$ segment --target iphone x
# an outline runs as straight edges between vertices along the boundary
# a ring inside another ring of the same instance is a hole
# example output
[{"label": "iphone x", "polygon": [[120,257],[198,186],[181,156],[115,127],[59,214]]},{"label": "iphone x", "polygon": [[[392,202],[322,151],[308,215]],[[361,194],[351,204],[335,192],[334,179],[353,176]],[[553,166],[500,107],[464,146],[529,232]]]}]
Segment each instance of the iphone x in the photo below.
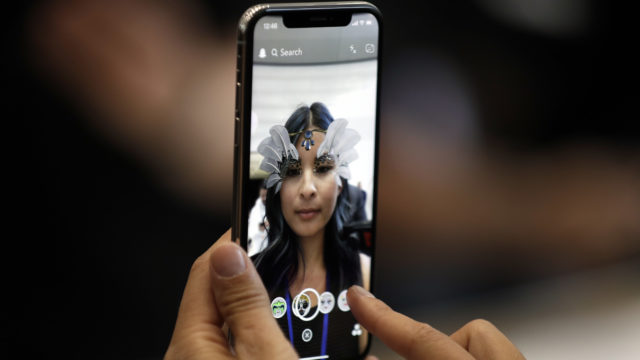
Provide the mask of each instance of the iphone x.
[{"label": "iphone x", "polygon": [[244,246],[256,267],[270,296],[272,314],[302,359],[354,359],[363,357],[369,349],[370,337],[352,315],[346,297],[347,289],[354,284],[372,290],[372,282],[376,221],[380,55],[382,22],[379,10],[367,2],[264,4],[251,7],[242,16],[239,24],[235,124],[233,238]]}]

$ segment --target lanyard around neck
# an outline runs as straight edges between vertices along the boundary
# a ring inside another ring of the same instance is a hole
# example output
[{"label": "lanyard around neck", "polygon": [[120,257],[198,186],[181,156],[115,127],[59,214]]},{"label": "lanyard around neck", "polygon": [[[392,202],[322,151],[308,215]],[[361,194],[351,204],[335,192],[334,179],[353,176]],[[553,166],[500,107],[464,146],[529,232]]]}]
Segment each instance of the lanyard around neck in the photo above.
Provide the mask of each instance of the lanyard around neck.
[{"label": "lanyard around neck", "polygon": [[[294,345],[294,337],[292,325],[291,306],[291,301],[289,292],[289,288],[287,286],[286,295],[287,310],[286,310],[288,326],[289,339],[292,345]],[[328,333],[328,324],[329,322],[328,317],[328,313],[325,313],[323,317],[323,328],[322,332],[321,353],[322,356],[326,355],[326,349]],[[327,271],[326,283],[325,287],[327,292],[329,290],[329,277]],[[318,304],[315,306],[320,306],[320,300],[318,297]]]}]

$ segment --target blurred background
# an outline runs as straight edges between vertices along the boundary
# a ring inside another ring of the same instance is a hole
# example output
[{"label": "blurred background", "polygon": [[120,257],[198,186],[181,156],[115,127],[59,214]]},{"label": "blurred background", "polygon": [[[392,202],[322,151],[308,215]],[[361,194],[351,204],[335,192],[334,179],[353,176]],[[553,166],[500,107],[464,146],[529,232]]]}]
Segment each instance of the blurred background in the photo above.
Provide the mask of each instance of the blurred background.
[{"label": "blurred background", "polygon": [[[583,0],[434,0],[426,1],[375,1],[385,18],[381,114],[379,196],[375,293],[396,309],[449,333],[477,317],[494,322],[531,359],[636,359],[640,357],[640,260],[640,133],[635,125],[638,118],[637,63],[634,13],[618,3]],[[230,226],[235,50],[235,25],[249,1],[49,1],[24,1],[6,11],[5,92],[8,96],[5,141],[11,171],[5,174],[9,213],[3,255],[6,290],[1,339],[3,348],[24,358],[159,358],[166,350],[191,262]],[[384,359],[397,358],[376,340],[372,351]]]}]

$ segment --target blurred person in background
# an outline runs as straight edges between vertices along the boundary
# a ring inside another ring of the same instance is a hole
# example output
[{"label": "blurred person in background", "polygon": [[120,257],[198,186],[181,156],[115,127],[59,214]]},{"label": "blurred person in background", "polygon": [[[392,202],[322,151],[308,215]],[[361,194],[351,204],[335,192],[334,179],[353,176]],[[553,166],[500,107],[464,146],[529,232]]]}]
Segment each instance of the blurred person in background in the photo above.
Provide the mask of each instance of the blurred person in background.
[{"label": "blurred person in background", "polygon": [[[596,1],[542,2],[519,0],[405,2],[400,6],[374,1],[386,16],[379,179],[378,276],[376,294],[400,306],[412,306],[639,257],[640,249],[640,150],[632,123],[636,96],[622,87],[638,62],[622,50],[630,37],[628,13]],[[43,274],[34,288],[18,283],[24,306],[16,315],[26,324],[15,329],[17,336],[30,336],[33,354],[74,351],[77,356],[111,344],[103,356],[156,357],[164,351],[191,259],[204,250],[228,225],[232,172],[232,123],[234,103],[235,23],[249,2],[223,3],[185,2],[180,4],[143,1],[42,1],[24,6],[24,22],[15,25],[21,42],[15,59],[23,77],[16,79],[16,92],[23,95],[25,145],[25,222],[41,225],[20,227],[24,246],[36,245],[36,272]],[[62,328],[82,340],[71,348],[61,340]],[[42,317],[31,313],[31,308],[41,309]]]},{"label": "blurred person in background", "polygon": [[266,183],[262,182],[259,191],[259,196],[256,201],[249,214],[249,229],[247,251],[250,257],[258,253],[264,249],[267,244],[265,240],[267,236],[266,225],[268,223],[265,217],[266,210],[265,208],[267,193]]}]

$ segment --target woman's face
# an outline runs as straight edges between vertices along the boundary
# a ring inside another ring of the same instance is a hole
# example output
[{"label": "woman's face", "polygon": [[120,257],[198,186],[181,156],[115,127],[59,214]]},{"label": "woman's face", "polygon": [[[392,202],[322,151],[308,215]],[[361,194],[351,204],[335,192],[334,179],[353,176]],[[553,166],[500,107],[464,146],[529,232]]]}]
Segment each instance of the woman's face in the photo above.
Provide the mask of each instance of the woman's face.
[{"label": "woman's face", "polygon": [[[290,228],[301,238],[313,236],[324,233],[324,229],[333,214],[341,188],[336,178],[334,159],[327,156],[316,159],[317,149],[324,139],[326,134],[319,132],[313,132],[312,138],[315,143],[308,151],[300,145],[305,136],[300,135],[296,145],[299,155],[299,163],[295,163],[290,166],[283,181],[280,192],[283,215]],[[311,127],[307,130],[317,129],[317,127]]]}]

